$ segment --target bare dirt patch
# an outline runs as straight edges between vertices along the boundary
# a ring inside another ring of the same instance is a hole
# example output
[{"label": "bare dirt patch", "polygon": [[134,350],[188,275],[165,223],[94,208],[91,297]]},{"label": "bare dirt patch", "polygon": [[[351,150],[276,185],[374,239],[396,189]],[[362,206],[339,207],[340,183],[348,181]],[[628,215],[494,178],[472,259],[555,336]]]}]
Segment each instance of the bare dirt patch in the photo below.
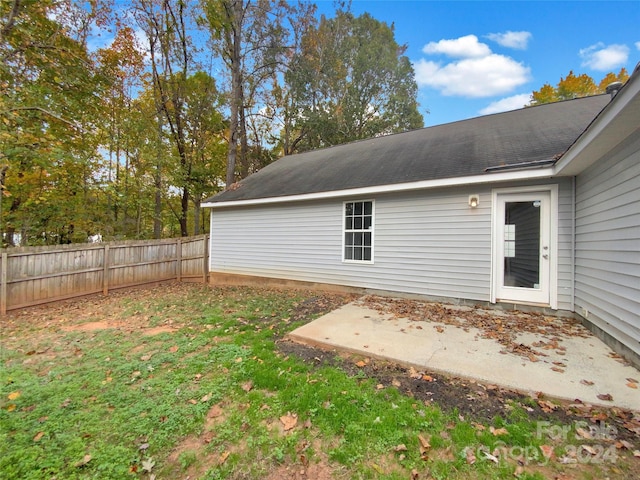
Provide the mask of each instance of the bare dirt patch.
[{"label": "bare dirt patch", "polygon": [[325,455],[318,455],[319,458],[315,459],[313,462],[303,461],[299,464],[285,464],[275,467],[265,478],[265,480],[336,480],[335,469],[329,463]]}]

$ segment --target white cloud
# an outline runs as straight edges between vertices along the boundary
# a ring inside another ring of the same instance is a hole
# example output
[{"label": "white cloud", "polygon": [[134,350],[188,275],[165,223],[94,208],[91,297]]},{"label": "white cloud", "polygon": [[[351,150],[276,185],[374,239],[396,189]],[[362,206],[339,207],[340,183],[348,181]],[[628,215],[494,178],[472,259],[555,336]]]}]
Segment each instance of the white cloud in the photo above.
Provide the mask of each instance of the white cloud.
[{"label": "white cloud", "polygon": [[450,62],[437,62],[423,58],[414,62],[416,81],[420,87],[429,87],[439,90],[441,94],[449,96],[459,96],[477,98],[507,94],[530,80],[530,69],[509,56],[493,53],[488,45],[479,41],[476,35],[467,35],[456,39],[443,39],[437,42],[429,42],[422,50],[426,55],[441,54],[454,58]]},{"label": "white cloud", "polygon": [[485,57],[491,53],[490,48],[485,43],[480,43],[475,35],[468,35],[455,39],[444,39],[437,42],[431,42],[424,46],[422,51],[427,54],[444,54],[451,57],[460,58],[468,58]]},{"label": "white cloud", "polygon": [[582,65],[594,70],[605,71],[625,65],[628,59],[629,53],[629,48],[625,45],[616,44],[605,46],[602,42],[588,47],[579,51],[579,55],[583,60]]},{"label": "white cloud", "polygon": [[492,53],[484,57],[478,58],[469,58],[443,65],[434,62],[421,59],[414,63],[417,82],[419,86],[427,86],[439,90],[443,95],[452,96],[460,96],[478,98],[504,94],[529,81],[530,69],[509,57]]},{"label": "white cloud", "polygon": [[640,41],[639,41],[635,43],[635,45],[636,49],[640,50]]},{"label": "white cloud", "polygon": [[520,109],[531,102],[531,94],[520,94],[502,99],[491,103],[479,112],[481,115],[485,115]]},{"label": "white cloud", "polygon": [[524,50],[528,47],[528,42],[532,36],[531,32],[523,31],[514,32],[512,31],[508,31],[503,33],[492,33],[487,35],[487,38],[497,43],[502,46],[515,49]]}]

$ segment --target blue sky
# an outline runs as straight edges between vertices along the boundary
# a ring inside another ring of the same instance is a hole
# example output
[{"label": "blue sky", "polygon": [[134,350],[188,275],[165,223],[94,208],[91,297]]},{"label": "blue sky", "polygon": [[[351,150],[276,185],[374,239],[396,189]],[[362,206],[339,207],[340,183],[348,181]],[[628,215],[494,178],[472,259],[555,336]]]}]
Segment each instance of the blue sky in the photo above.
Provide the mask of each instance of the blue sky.
[{"label": "blue sky", "polygon": [[[408,44],[407,55],[414,65],[419,91],[420,108],[425,118],[425,126],[435,125],[521,107],[527,102],[531,93],[546,83],[554,85],[572,69],[575,74],[587,73],[598,83],[609,71],[617,72],[624,66],[630,74],[640,60],[640,1],[455,1],[353,0],[352,11],[357,15],[367,12],[377,19],[394,25],[398,44]],[[317,1],[320,12],[333,17],[334,1]]]}]

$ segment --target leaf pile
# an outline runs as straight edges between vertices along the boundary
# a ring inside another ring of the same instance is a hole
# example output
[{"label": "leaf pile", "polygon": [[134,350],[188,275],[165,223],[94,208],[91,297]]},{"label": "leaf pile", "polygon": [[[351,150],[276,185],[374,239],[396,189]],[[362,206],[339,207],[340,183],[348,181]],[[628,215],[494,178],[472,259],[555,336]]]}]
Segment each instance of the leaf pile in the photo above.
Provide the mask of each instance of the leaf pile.
[{"label": "leaf pile", "polygon": [[[509,352],[536,362],[539,356],[547,356],[543,350],[553,350],[562,355],[565,349],[560,343],[564,337],[588,337],[591,333],[576,320],[551,316],[536,312],[508,311],[485,309],[479,306],[465,307],[406,299],[375,296],[367,296],[360,299],[360,304],[384,315],[391,315],[395,318],[405,318],[413,321],[432,322],[436,331],[442,334],[444,330],[440,324],[450,325],[469,332],[471,328],[479,330],[478,336],[496,341],[505,348],[504,353]],[[520,333],[529,333],[543,336],[545,340],[537,341],[530,346],[516,340]]]}]

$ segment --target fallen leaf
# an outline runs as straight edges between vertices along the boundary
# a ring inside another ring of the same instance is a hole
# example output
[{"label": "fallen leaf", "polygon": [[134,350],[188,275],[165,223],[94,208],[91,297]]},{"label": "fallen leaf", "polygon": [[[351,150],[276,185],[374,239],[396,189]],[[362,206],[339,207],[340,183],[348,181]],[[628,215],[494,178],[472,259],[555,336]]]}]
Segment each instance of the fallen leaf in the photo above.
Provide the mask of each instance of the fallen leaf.
[{"label": "fallen leaf", "polygon": [[33,441],[36,442],[40,441],[41,439],[45,434],[45,432],[41,431],[40,431],[33,437]]},{"label": "fallen leaf", "polygon": [[634,457],[639,458],[640,458],[640,450],[634,450],[633,453]]},{"label": "fallen leaf", "polygon": [[591,455],[595,455],[597,454],[597,450],[593,447],[589,445],[581,445],[581,449],[587,452]]},{"label": "fallen leaf", "polygon": [[15,411],[16,409],[16,405],[14,404],[8,404],[6,408],[7,411],[10,412]]},{"label": "fallen leaf", "polygon": [[522,465],[518,465],[515,469],[514,474],[515,477],[520,477],[524,472],[524,468]]},{"label": "fallen leaf", "polygon": [[399,387],[401,386],[401,382],[396,379],[393,379],[392,381],[392,385],[395,387]]},{"label": "fallen leaf", "polygon": [[355,365],[360,368],[364,368],[366,365],[366,363],[365,362],[361,360],[361,361],[356,362],[356,364]]},{"label": "fallen leaf", "polygon": [[529,354],[528,357],[531,362],[538,362],[539,360],[535,355],[531,354]]},{"label": "fallen leaf", "polygon": [[430,441],[426,438],[419,434],[418,438],[420,445],[420,451],[422,459],[425,460],[428,452],[431,448]]},{"label": "fallen leaf", "polygon": [[556,366],[553,366],[552,368],[551,366],[551,370],[556,371],[554,372],[564,373],[564,369],[561,368]]},{"label": "fallen leaf", "polygon": [[597,398],[604,401],[613,401],[613,398],[611,394],[599,394],[598,393]]},{"label": "fallen leaf", "polygon": [[540,445],[540,449],[544,458],[548,459],[548,460],[552,458],[554,455],[554,451],[552,446],[546,445]]},{"label": "fallen leaf", "polygon": [[384,389],[384,385],[382,384],[377,384],[376,387],[377,390],[381,390]]},{"label": "fallen leaf", "polygon": [[469,465],[473,465],[476,461],[476,457],[472,449],[468,447],[465,450],[465,456],[466,460]]},{"label": "fallen leaf", "polygon": [[208,393],[200,399],[201,404],[202,403],[205,403],[209,401],[211,399],[212,395],[212,393]]},{"label": "fallen leaf", "polygon": [[580,381],[580,383],[587,386],[591,386],[594,385],[594,382],[586,380],[584,380],[584,379]]},{"label": "fallen leaf", "polygon": [[396,452],[403,452],[408,450],[405,444],[400,444],[396,446],[395,445],[394,450]]},{"label": "fallen leaf", "polygon": [[179,346],[178,346],[175,345],[171,347],[167,350],[171,353],[174,353],[178,351],[179,350]]},{"label": "fallen leaf", "polygon": [[230,454],[230,452],[226,451],[222,453],[219,458],[219,464],[221,464],[225,463]]},{"label": "fallen leaf", "polygon": [[508,435],[508,431],[504,428],[495,429],[492,425],[489,430],[495,436],[504,435]]},{"label": "fallen leaf", "polygon": [[243,390],[248,393],[249,392],[253,389],[253,385],[252,381],[246,381],[248,382],[244,382],[241,386],[242,390]]},{"label": "fallen leaf", "polygon": [[483,455],[484,455],[485,459],[492,461],[497,464],[499,463],[499,459],[495,456],[486,451],[482,451]]},{"label": "fallen leaf", "polygon": [[639,383],[638,380],[637,380],[633,378],[626,378],[627,381],[631,383],[637,383],[635,384]]},{"label": "fallen leaf", "polygon": [[288,431],[292,429],[296,426],[297,422],[297,415],[295,414],[288,413],[288,414],[280,417],[280,420],[283,425],[283,427],[284,431]]},{"label": "fallen leaf", "polygon": [[638,385],[637,383],[629,382],[625,385],[628,387],[634,389],[638,389]]},{"label": "fallen leaf", "polygon": [[615,444],[616,448],[619,449],[624,448],[631,451],[633,448],[634,447],[633,444],[625,440],[618,440]]},{"label": "fallen leaf", "polygon": [[549,413],[556,410],[559,407],[553,403],[549,401],[543,400],[538,400],[538,403],[541,408],[545,413]]},{"label": "fallen leaf", "polygon": [[148,355],[144,355],[140,357],[141,362],[142,361],[146,361],[151,360],[149,359],[153,356],[150,354],[146,354]]},{"label": "fallen leaf", "polygon": [[477,431],[483,431],[487,428],[485,426],[479,423],[473,422],[472,423],[472,424]]},{"label": "fallen leaf", "polygon": [[431,376],[426,374],[422,376],[422,380],[428,381],[429,382],[433,382],[435,379]]},{"label": "fallen leaf", "polygon": [[92,457],[91,455],[87,454],[83,457],[83,459],[76,463],[75,466],[75,467],[79,468],[84,466],[88,464],[91,461]]},{"label": "fallen leaf", "polygon": [[591,436],[590,432],[582,428],[578,427],[579,428],[576,428],[577,437],[575,438],[592,439],[592,434]]},{"label": "fallen leaf", "polygon": [[142,461],[142,465],[143,471],[147,472],[151,472],[151,471],[155,465],[155,461],[150,457]]},{"label": "fallen leaf", "polygon": [[16,391],[9,393],[8,398],[10,400],[15,400],[21,396],[21,392],[19,391]]}]

